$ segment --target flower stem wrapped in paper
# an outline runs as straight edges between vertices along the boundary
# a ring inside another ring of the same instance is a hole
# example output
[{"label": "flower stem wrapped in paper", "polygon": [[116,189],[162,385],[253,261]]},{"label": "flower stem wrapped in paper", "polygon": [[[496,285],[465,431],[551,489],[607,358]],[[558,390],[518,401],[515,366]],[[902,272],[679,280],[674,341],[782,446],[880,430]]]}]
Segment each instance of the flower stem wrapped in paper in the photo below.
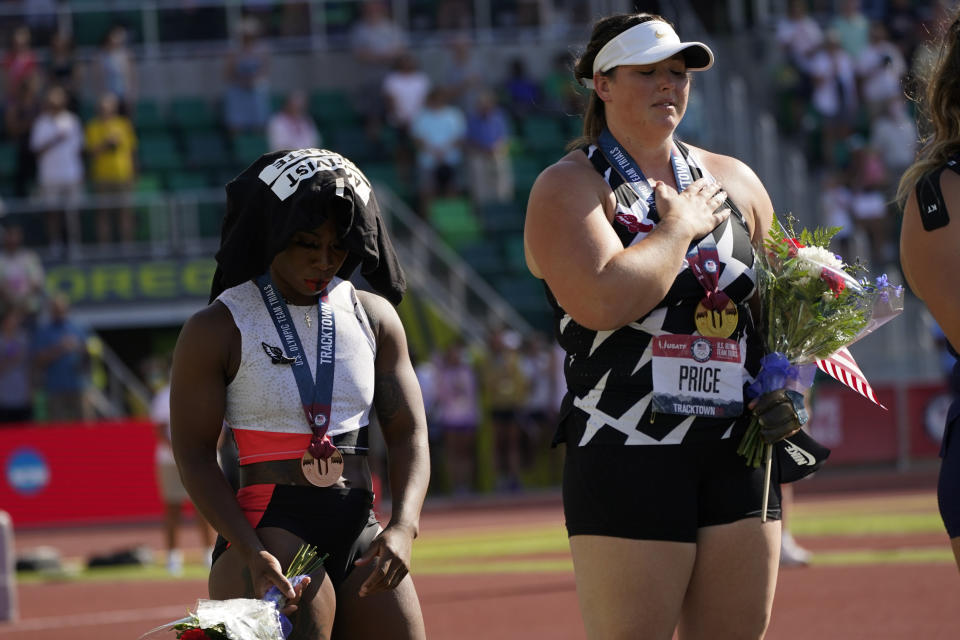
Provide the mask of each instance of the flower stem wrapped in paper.
[{"label": "flower stem wrapped in paper", "polygon": [[[183,618],[163,625],[144,634],[139,640],[155,637],[172,629],[179,640],[285,640],[293,629],[290,620],[280,612],[286,606],[286,599],[275,585],[268,590],[263,599],[241,598],[222,600],[199,599],[195,611]],[[302,545],[284,575],[295,588],[322,565],[327,555],[318,558],[316,548],[311,545]]]},{"label": "flower stem wrapped in paper", "polygon": [[890,285],[885,275],[870,281],[855,277],[864,271],[860,264],[849,265],[828,249],[828,244],[840,228],[795,231],[791,219],[785,228],[775,218],[756,265],[758,290],[762,309],[760,329],[766,351],[759,374],[748,388],[748,395],[758,399],[753,408],[754,416],[737,451],[746,458],[747,464],[756,467],[763,461],[767,463],[764,505],[765,520],[773,442],[777,441],[787,455],[797,459],[796,446],[782,439],[786,434],[777,432],[778,407],[796,418],[792,421],[784,420],[784,427],[792,431],[807,418],[802,394],[812,383],[816,369],[820,368],[876,402],[869,387],[846,348],[899,314],[903,308],[902,288]]}]

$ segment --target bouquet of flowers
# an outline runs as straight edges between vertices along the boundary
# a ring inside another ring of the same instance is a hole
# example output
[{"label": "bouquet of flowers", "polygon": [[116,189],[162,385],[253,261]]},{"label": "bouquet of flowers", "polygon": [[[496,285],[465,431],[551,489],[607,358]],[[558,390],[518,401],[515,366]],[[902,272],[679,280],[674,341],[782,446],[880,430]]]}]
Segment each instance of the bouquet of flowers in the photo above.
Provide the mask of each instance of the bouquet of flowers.
[{"label": "bouquet of flowers", "polygon": [[[902,287],[892,287],[884,274],[872,281],[861,276],[865,270],[859,263],[851,265],[828,249],[829,242],[841,228],[794,231],[792,220],[788,220],[786,229],[775,218],[756,265],[758,290],[763,310],[760,326],[766,352],[759,375],[748,388],[748,396],[757,397],[768,392],[785,388],[801,392],[811,385],[817,365],[868,334],[900,313],[903,308]],[[737,450],[746,458],[748,464],[757,468],[765,455],[769,465],[770,445],[765,446],[760,436],[760,422],[754,417]]]},{"label": "bouquet of flowers", "polygon": [[[176,638],[180,640],[284,640],[292,631],[292,623],[281,612],[287,601],[276,586],[272,586],[267,592],[263,599],[241,598],[222,600],[199,599],[194,612],[189,612],[187,617],[163,625],[144,634],[139,640],[154,637],[161,632],[172,629],[176,632]],[[316,547],[302,544],[284,575],[295,588],[310,574],[320,568],[327,556],[317,557]]]}]

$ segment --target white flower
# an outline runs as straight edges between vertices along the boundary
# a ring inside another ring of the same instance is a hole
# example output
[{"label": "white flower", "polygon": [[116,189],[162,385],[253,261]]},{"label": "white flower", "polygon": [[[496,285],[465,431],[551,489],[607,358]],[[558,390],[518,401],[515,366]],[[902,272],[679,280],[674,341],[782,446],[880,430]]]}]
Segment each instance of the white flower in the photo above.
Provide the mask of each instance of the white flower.
[{"label": "white flower", "polygon": [[200,628],[210,628],[218,624],[224,624],[228,635],[232,640],[283,640],[277,610],[273,603],[258,599],[238,598],[225,600],[198,600],[196,614]]},{"label": "white flower", "polygon": [[821,270],[825,267],[836,272],[842,271],[843,267],[843,262],[827,248],[813,246],[798,248],[797,253],[798,258],[806,267],[802,267],[810,276],[819,277]]}]

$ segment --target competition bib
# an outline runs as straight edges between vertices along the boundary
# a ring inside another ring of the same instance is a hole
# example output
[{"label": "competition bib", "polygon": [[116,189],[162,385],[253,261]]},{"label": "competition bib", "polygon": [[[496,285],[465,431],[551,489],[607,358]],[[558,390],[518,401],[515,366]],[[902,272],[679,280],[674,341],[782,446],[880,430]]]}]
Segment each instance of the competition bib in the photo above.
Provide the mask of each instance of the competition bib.
[{"label": "competition bib", "polygon": [[653,410],[660,413],[725,418],[739,416],[743,409],[743,355],[739,341],[724,338],[688,335],[664,335],[655,337],[652,344]]}]

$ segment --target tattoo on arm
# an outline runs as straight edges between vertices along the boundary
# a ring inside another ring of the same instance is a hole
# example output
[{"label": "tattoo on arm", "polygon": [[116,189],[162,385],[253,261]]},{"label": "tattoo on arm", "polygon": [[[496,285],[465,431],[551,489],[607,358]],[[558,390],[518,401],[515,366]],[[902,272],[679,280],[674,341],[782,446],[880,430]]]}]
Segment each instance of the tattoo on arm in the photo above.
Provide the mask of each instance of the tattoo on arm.
[{"label": "tattoo on arm", "polygon": [[374,402],[378,418],[382,421],[387,421],[397,416],[400,411],[409,408],[397,377],[393,372],[376,375],[375,384],[375,393]]}]

